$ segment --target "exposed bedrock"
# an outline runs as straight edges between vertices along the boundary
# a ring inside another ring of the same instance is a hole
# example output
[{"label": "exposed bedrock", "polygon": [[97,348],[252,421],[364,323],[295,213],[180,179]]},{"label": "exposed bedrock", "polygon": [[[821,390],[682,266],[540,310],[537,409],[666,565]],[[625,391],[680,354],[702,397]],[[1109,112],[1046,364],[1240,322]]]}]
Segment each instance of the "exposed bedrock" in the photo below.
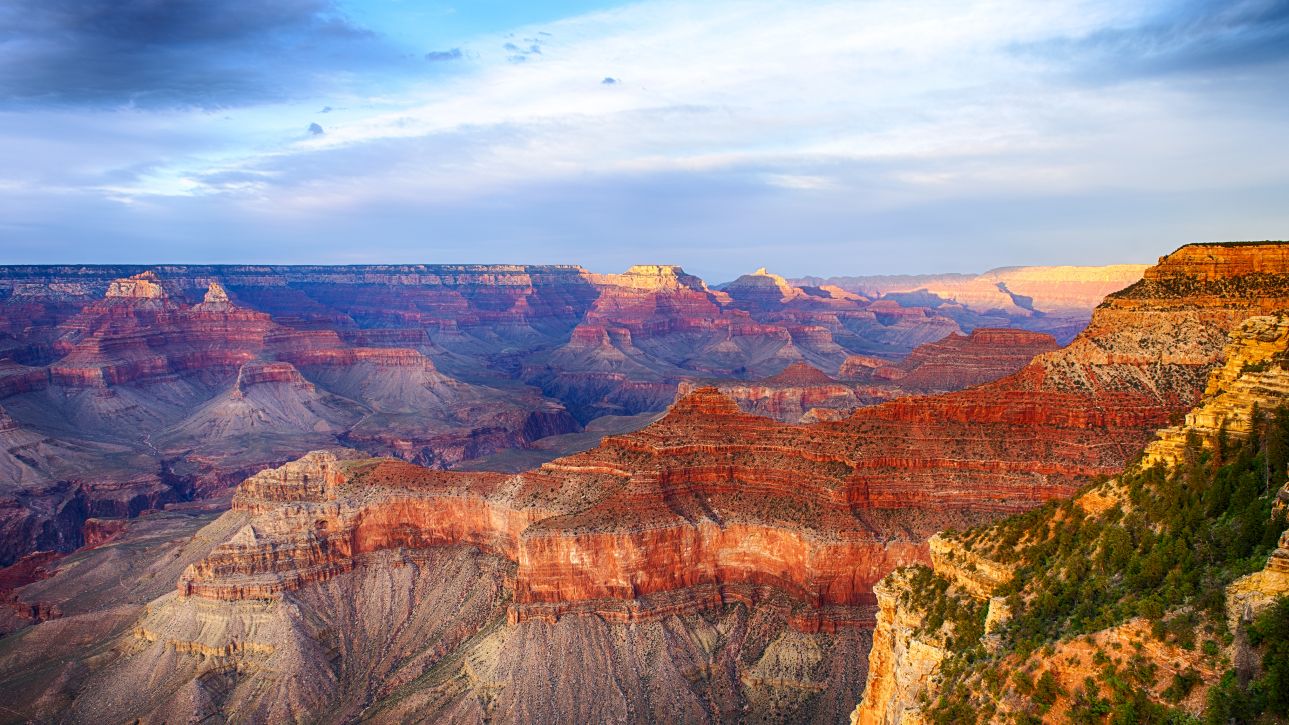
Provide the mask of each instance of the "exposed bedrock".
[{"label": "exposed bedrock", "polygon": [[[808,422],[812,420],[837,420],[861,407],[916,394],[953,391],[1000,379],[1025,367],[1035,356],[1057,350],[1055,340],[1049,335],[1022,330],[981,328],[964,335],[953,333],[941,340],[920,345],[898,363],[852,355],[843,362],[837,380],[806,362],[795,362],[777,374],[755,382],[723,381],[715,383],[723,393],[737,401],[742,410],[786,422]],[[679,395],[685,395],[703,383],[684,381],[679,388]]]},{"label": "exposed bedrock", "polygon": [[[907,398],[860,410],[844,421],[790,426],[744,412],[714,388],[699,388],[677,401],[663,419],[636,433],[605,438],[599,447],[515,476],[437,472],[398,462],[336,461],[334,479],[311,470],[312,457],[278,470],[307,469],[301,480],[326,484],[306,491],[291,477],[268,486],[287,474],[268,471],[246,481],[233,505],[258,517],[236,537],[190,570],[179,587],[186,593],[236,598],[291,590],[349,569],[357,558],[377,550],[467,542],[517,563],[511,619],[556,618],[567,612],[596,612],[608,618],[629,619],[739,599],[758,602],[766,590],[787,597],[794,612],[838,610],[839,620],[865,618],[842,608],[872,606],[871,585],[892,567],[925,557],[924,540],[935,530],[1030,506],[1071,492],[1091,477],[1118,471],[1173,413],[1194,403],[1219,356],[1229,327],[1289,292],[1263,279],[1245,299],[1229,293],[1242,285],[1223,280],[1223,295],[1193,295],[1196,289],[1145,281],[1107,300],[1085,333],[1066,349],[1042,354],[1014,376],[956,393]],[[695,284],[672,269],[639,271],[636,287]],[[799,367],[786,378],[819,377]]]}]

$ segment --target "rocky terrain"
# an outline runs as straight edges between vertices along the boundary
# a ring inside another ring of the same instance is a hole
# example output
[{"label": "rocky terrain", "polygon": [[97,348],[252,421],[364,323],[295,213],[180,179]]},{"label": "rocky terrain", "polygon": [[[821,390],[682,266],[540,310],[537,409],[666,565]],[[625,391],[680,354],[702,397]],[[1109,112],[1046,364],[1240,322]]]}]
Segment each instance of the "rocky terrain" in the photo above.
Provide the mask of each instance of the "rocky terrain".
[{"label": "rocky terrain", "polygon": [[840,367],[838,380],[805,362],[796,362],[776,374],[758,381],[683,381],[678,389],[681,396],[702,385],[714,385],[746,411],[785,422],[814,422],[822,420],[840,420],[858,408],[915,394],[953,391],[996,380],[1018,371],[1038,355],[1058,349],[1051,335],[1011,329],[979,328],[966,335],[952,333],[938,341],[921,344],[899,362],[892,362],[860,355],[849,355]]},{"label": "rocky terrain", "polygon": [[899,362],[872,370],[873,380],[889,381],[906,390],[925,392],[944,392],[970,387],[992,381],[1018,371],[1038,355],[1056,350],[1058,346],[1050,335],[1011,329],[977,328],[968,335],[951,334],[940,340],[920,346]]},{"label": "rocky terrain", "polygon": [[[68,552],[86,541],[83,522],[92,517],[120,517],[211,494],[266,466],[280,464],[314,448],[341,445],[443,469],[491,459],[508,470],[597,442],[602,435],[582,435],[583,428],[598,418],[644,422],[671,403],[686,379],[761,380],[801,362],[834,377],[861,359],[889,365],[919,346],[970,327],[911,300],[875,300],[831,286],[797,287],[763,270],[717,289],[673,266],[638,266],[622,274],[593,274],[573,266],[161,266],[149,267],[44,266],[0,267],[0,566],[38,549]],[[799,419],[820,401],[823,417],[900,393],[885,391],[871,396],[805,394]]]},{"label": "rocky terrain", "polygon": [[1103,298],[1131,284],[1140,278],[1147,266],[1123,264],[1100,267],[1013,267],[996,269],[980,274],[897,275],[817,278],[811,277],[793,281],[801,285],[827,285],[870,297],[884,297],[905,304],[917,304],[930,307],[968,327],[1007,326],[1049,333],[1062,344],[1068,343],[1082,328]]},{"label": "rocky terrain", "polygon": [[[899,651],[932,652],[896,631],[899,580],[881,577],[913,561],[955,567],[952,618],[964,619],[1006,572],[983,556],[962,564],[948,537],[927,539],[937,530],[965,528],[1071,494],[1095,477],[1120,471],[1159,428],[1198,402],[1232,332],[1249,317],[1289,304],[1289,268],[1264,265],[1262,246],[1184,247],[1100,306],[1087,330],[1064,349],[1041,354],[1017,373],[964,391],[890,401],[833,421],[790,425],[746,413],[714,387],[694,388],[649,426],[521,473],[447,471],[335,447],[247,478],[228,511],[183,544],[138,545],[128,529],[98,548],[76,554],[80,566],[127,546],[135,559],[114,584],[86,593],[73,569],[33,564],[32,579],[12,594],[13,634],[0,641],[0,690],[22,693],[12,708],[33,718],[66,711],[72,719],[290,718],[325,713],[336,721],[447,718],[466,721],[555,719],[804,720],[837,721],[852,711],[867,670],[865,656],[875,626],[872,669],[905,683]],[[613,294],[620,319],[661,314],[654,286],[670,284],[693,310],[721,297],[671,268],[648,268],[628,274]],[[270,360],[246,370],[239,391],[262,379],[298,391],[310,366],[299,359],[288,368]],[[723,293],[749,309],[785,292],[777,279],[763,273],[744,290]],[[96,621],[92,636],[60,640],[69,619],[111,602],[122,607]],[[785,380],[823,385],[822,370],[795,366]],[[638,327],[668,345],[679,321]],[[948,653],[957,642],[925,640]]]},{"label": "rocky terrain", "polygon": [[[1214,721],[1251,721],[1256,708],[1277,706],[1259,677],[1275,677],[1267,647],[1285,646],[1268,629],[1278,601],[1289,593],[1289,536],[1285,520],[1289,486],[1284,484],[1289,395],[1289,319],[1281,315],[1248,317],[1231,332],[1222,364],[1211,371],[1203,398],[1180,425],[1166,428],[1120,476],[1087,489],[1071,501],[963,533],[939,534],[930,541],[930,565],[896,570],[875,587],[878,612],[867,686],[852,723],[889,723],[943,720],[1079,722],[1106,716],[1143,722],[1202,716]],[[1187,247],[1167,259],[1177,262],[1177,273],[1148,270],[1146,284],[1190,288],[1260,289],[1271,301],[1284,248],[1225,247],[1219,249]],[[1243,493],[1224,488],[1239,474]]]}]

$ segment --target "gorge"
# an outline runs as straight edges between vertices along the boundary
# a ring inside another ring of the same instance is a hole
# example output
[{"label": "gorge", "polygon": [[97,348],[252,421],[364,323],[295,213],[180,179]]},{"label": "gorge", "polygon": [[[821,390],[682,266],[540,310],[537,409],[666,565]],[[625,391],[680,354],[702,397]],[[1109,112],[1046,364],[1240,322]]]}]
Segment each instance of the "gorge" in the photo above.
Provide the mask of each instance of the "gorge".
[{"label": "gorge", "polygon": [[[907,564],[949,567],[945,530],[969,530],[1071,495],[1129,465],[1158,431],[1213,394],[1232,340],[1289,302],[1289,264],[1279,245],[1187,245],[1099,304],[1085,330],[1063,349],[1041,332],[989,329],[945,338],[897,361],[801,342],[780,322],[805,293],[763,272],[725,297],[671,268],[636,268],[595,301],[540,365],[493,353],[494,367],[468,377],[451,366],[486,345],[476,336],[452,349],[435,334],[408,349],[339,343],[412,338],[389,327],[306,335],[297,330],[238,335],[255,355],[208,367],[227,371],[230,391],[187,416],[186,427],[203,440],[283,428],[276,420],[315,421],[295,440],[305,446],[361,399],[369,418],[425,389],[445,398],[507,388],[500,370],[534,381],[533,394],[574,422],[588,415],[584,371],[603,365],[636,376],[680,388],[664,415],[637,431],[605,435],[598,445],[517,473],[445,470],[440,461],[353,435],[245,478],[228,504],[171,503],[164,512],[106,526],[93,518],[92,544],[59,562],[32,558],[13,593],[0,653],[0,686],[32,717],[66,710],[72,719],[300,718],[327,711],[335,721],[429,719],[513,721],[567,717],[595,720],[845,720],[868,686],[860,721],[898,721],[910,712],[908,684],[935,668],[906,661],[912,635],[893,606]],[[172,312],[147,275],[111,288],[148,301],[125,312],[70,313],[64,329],[105,331],[72,349],[60,370],[97,370],[96,379],[138,381],[151,364],[166,383],[184,379],[178,355],[161,342],[117,343],[143,314],[161,322],[231,313],[218,291],[237,287],[207,280],[203,302]],[[782,370],[753,383],[698,374],[673,382],[659,373],[673,336],[719,336],[715,349],[775,350]],[[853,294],[828,291],[821,308],[803,305],[791,315],[832,319]],[[987,595],[988,558],[981,558],[953,585]],[[22,364],[34,385],[14,398],[66,385],[30,374],[38,358]],[[620,385],[594,388],[599,401],[627,402]],[[946,393],[898,386],[909,378],[929,380]],[[755,321],[744,308],[773,310],[779,322]],[[88,322],[106,315],[132,321],[116,326]],[[259,326],[282,324],[242,312]]]}]

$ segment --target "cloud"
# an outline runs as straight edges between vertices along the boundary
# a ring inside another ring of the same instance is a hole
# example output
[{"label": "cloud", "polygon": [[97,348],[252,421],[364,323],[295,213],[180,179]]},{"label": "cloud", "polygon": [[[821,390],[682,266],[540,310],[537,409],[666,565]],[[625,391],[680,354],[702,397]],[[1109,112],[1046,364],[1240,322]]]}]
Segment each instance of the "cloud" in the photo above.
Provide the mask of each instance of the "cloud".
[{"label": "cloud", "polygon": [[325,132],[322,126],[315,122],[309,124],[307,131],[312,135],[317,136],[323,135]]},{"label": "cloud", "polygon": [[435,62],[439,62],[457,60],[463,57],[462,48],[454,48],[444,51],[431,51],[426,53],[424,57],[427,61]]},{"label": "cloud", "polygon": [[1175,3],[1129,24],[1096,29],[1078,36],[1064,36],[1016,46],[1020,53],[1061,60],[1094,80],[1115,80],[1160,74],[1220,72],[1224,70],[1278,63],[1289,60],[1289,0],[1203,0],[1196,2]]},{"label": "cloud", "polygon": [[[539,37],[522,38],[523,46],[511,41],[505,42],[502,47],[508,54],[505,59],[512,64],[526,63],[532,56],[543,55],[542,47],[545,40]],[[540,33],[537,35],[550,35]]]},{"label": "cloud", "polygon": [[765,174],[764,179],[767,184],[786,189],[811,190],[832,189],[835,185],[831,180],[822,176],[795,174]]},{"label": "cloud", "polygon": [[[582,262],[609,269],[661,255],[710,273],[746,271],[765,262],[798,273],[817,272],[819,264],[913,272],[923,257],[941,268],[975,269],[1019,262],[1149,260],[1185,239],[1282,236],[1289,219],[1289,149],[1282,141],[1289,114],[1272,59],[1195,65],[1194,53],[1229,36],[1232,50],[1275,35],[1274,13],[1256,14],[1243,2],[1234,14],[1168,0],[1143,4],[1090,0],[1036,4],[1015,0],[970,4],[941,0],[877,3],[823,0],[800,6],[762,0],[647,0],[606,10],[533,27],[423,41],[471,62],[431,64],[418,47],[395,89],[304,46],[302,60],[281,59],[279,82],[304,96],[282,105],[264,105],[264,88],[218,115],[179,103],[122,109],[51,104],[0,114],[0,238],[44,241],[26,259],[34,261],[58,239],[201,239],[226,260],[326,261],[354,253],[353,238],[379,239],[366,259]],[[1092,72],[1150,52],[1168,60],[1154,70],[1093,78]],[[381,43],[351,23],[335,52]],[[303,133],[298,121],[334,106],[323,134]],[[249,59],[244,40],[220,40],[221,58]],[[357,93],[338,95],[314,75],[354,80]],[[264,38],[302,37],[299,22]],[[384,57],[377,48],[356,67],[361,71]],[[292,6],[335,9],[326,3],[285,0]],[[217,238],[243,238],[242,247],[219,247]],[[425,248],[428,228],[441,244]]]},{"label": "cloud", "polygon": [[304,96],[326,89],[344,74],[368,74],[404,63],[398,53],[373,33],[348,20],[330,0],[220,0],[9,0],[0,15],[0,104],[11,108],[51,105],[170,107],[229,107]]}]

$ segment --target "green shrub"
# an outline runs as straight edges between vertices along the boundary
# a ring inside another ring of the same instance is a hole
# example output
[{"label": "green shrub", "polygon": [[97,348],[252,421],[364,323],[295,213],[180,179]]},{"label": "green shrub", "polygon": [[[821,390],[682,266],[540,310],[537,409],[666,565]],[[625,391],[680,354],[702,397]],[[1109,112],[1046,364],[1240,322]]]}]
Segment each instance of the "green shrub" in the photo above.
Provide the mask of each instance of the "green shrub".
[{"label": "green shrub", "polygon": [[[1234,579],[1262,568],[1286,524],[1283,515],[1272,517],[1272,503],[1289,470],[1289,415],[1283,407],[1268,416],[1254,409],[1254,434],[1243,440],[1222,429],[1206,448],[1196,435],[1188,435],[1184,463],[1170,470],[1161,466],[1126,471],[1118,480],[1126,491],[1126,505],[1089,516],[1070,502],[1052,503],[985,528],[966,531],[959,538],[986,549],[980,553],[1013,566],[1016,576],[994,594],[1005,597],[1013,616],[999,630],[999,653],[988,657],[977,646],[964,661],[987,659],[996,666],[1006,654],[1025,658],[1057,642],[1112,627],[1139,615],[1147,619],[1156,638],[1215,657],[1221,655],[1216,641],[1195,636],[1201,630],[1230,642],[1225,621],[1225,587]],[[1210,689],[1207,719],[1212,722],[1252,722],[1260,718],[1289,716],[1289,605],[1283,605],[1250,627],[1250,641],[1261,649],[1261,673],[1244,688],[1232,675]],[[1121,669],[1100,651],[1092,658],[1104,670],[1102,680],[1111,695],[1105,699],[1087,684],[1072,695],[1071,719],[1080,723],[1107,717],[1109,722],[1181,722],[1186,715],[1150,700],[1156,672],[1137,654]],[[976,619],[961,617],[967,606],[948,602],[930,612],[929,624],[955,620],[956,645],[969,644]],[[1015,690],[1041,707],[1055,697],[1027,674],[1016,672],[1010,677]],[[1175,676],[1164,692],[1165,699],[1178,703],[1193,690],[1198,676],[1189,671]],[[954,689],[964,667],[947,662],[942,668],[942,692],[968,692]],[[949,696],[936,706],[954,707],[970,700],[971,694]]]}]

